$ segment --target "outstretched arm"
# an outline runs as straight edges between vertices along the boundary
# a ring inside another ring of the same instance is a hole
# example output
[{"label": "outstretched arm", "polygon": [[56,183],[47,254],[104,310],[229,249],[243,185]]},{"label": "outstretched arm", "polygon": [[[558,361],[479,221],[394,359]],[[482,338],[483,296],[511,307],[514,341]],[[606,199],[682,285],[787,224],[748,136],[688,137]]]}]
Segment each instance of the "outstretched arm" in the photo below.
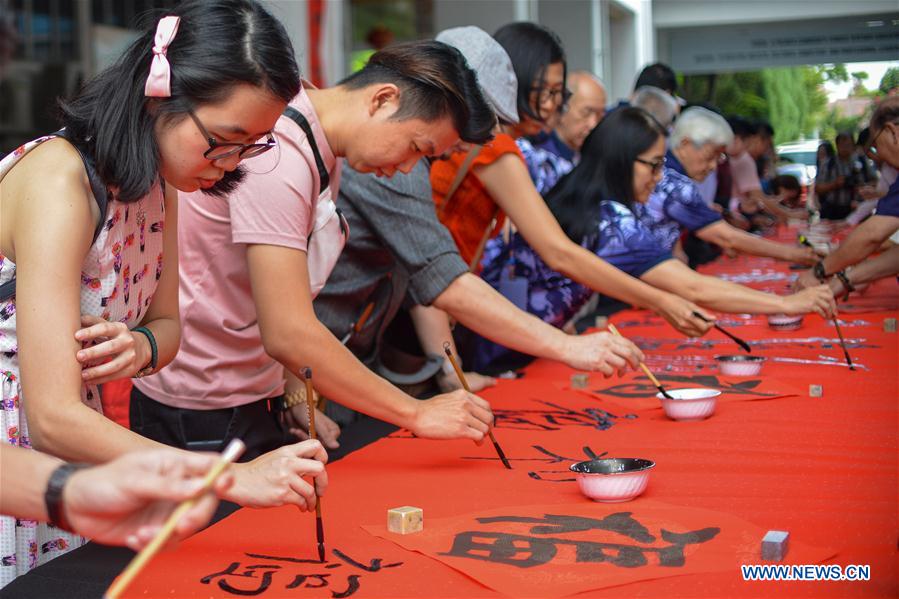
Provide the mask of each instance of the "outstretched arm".
[{"label": "outstretched arm", "polygon": [[604,333],[579,336],[569,335],[529,313],[522,311],[481,279],[471,274],[465,274],[454,281],[437,299],[435,305],[444,309],[466,326],[484,337],[511,349],[532,355],[561,361],[575,368],[598,371],[607,376],[624,371],[628,365],[636,369],[643,356],[639,349],[629,341]]},{"label": "outstretched arm", "polygon": [[[127,454],[107,464],[73,472],[63,488],[61,514],[63,521],[75,532],[106,544],[125,545],[137,550],[151,540],[181,501],[194,497],[201,490],[204,477],[216,461],[213,454],[194,454],[167,449]],[[51,474],[65,462],[42,453],[5,444],[0,444],[0,513],[11,515],[24,519],[49,521],[44,496]],[[218,502],[213,494],[206,494],[179,521],[175,531],[176,538],[183,538],[207,524]],[[227,472],[216,480],[216,492],[222,494],[234,480]]]},{"label": "outstretched arm", "polygon": [[525,164],[516,155],[506,154],[491,164],[475,168],[475,172],[494,200],[509,217],[522,235],[549,267],[594,290],[640,307],[646,307],[658,313],[681,332],[690,336],[700,336],[708,330],[708,324],[693,316],[698,307],[687,301],[649,286],[619,270],[569,239],[565,234],[532,183]]},{"label": "outstretched arm", "polygon": [[[875,214],[854,229],[838,248],[822,260],[825,274],[832,275],[848,267],[859,263],[882,246],[883,242],[899,229],[899,217],[879,215]],[[819,283],[813,272],[809,270],[800,275],[796,285],[800,288],[815,285]]]},{"label": "outstretched arm", "polygon": [[703,228],[695,234],[705,241],[715,244],[726,250],[733,250],[751,255],[762,256],[803,264],[812,265],[819,259],[813,248],[794,246],[771,241],[739,229],[722,220]]},{"label": "outstretched arm", "polygon": [[[867,259],[851,269],[846,269],[846,276],[853,287],[870,283],[879,279],[899,274],[899,245],[894,245],[886,251],[875,257]],[[836,297],[848,291],[838,277],[830,277],[829,284]]]},{"label": "outstretched arm", "polygon": [[255,244],[248,246],[247,253],[252,289],[264,346],[268,354],[295,374],[307,367],[313,369],[315,388],[329,399],[375,417],[409,429],[420,436],[434,438],[468,438],[481,441],[493,420],[488,402],[463,390],[420,402],[412,398],[369,370],[320,323],[314,314],[305,252],[287,247]]},{"label": "outstretched arm", "polygon": [[670,259],[645,272],[642,278],[652,284],[692,299],[707,308],[725,312],[743,312],[763,314],[779,313],[794,314],[801,314],[814,311],[826,317],[835,312],[835,304],[832,294],[826,285],[821,285],[790,296],[780,296],[759,291],[714,277],[699,274],[676,260]]}]

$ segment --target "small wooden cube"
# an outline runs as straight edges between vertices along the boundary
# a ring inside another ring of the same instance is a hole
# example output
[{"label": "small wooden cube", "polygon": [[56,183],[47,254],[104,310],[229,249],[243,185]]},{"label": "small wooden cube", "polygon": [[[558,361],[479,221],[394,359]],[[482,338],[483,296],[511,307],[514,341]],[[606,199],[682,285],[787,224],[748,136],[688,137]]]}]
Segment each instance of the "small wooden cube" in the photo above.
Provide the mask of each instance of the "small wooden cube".
[{"label": "small wooden cube", "polygon": [[571,376],[571,388],[587,388],[589,381],[589,375],[585,374],[575,374]]},{"label": "small wooden cube", "polygon": [[596,328],[603,329],[607,328],[608,322],[608,316],[596,316],[594,323]]},{"label": "small wooden cube", "polygon": [[809,397],[823,397],[823,386],[819,385],[813,385],[815,384],[809,386]]},{"label": "small wooden cube", "polygon": [[401,534],[409,534],[421,531],[423,528],[423,513],[422,509],[410,506],[404,506],[388,510],[387,527],[389,532]]},{"label": "small wooden cube", "polygon": [[776,531],[772,530],[767,532],[762,541],[761,556],[763,560],[772,561],[782,561],[787,554],[789,541],[789,533],[784,531]]},{"label": "small wooden cube", "polygon": [[883,329],[885,332],[889,332],[893,333],[897,332],[897,318],[885,318],[883,325]]}]

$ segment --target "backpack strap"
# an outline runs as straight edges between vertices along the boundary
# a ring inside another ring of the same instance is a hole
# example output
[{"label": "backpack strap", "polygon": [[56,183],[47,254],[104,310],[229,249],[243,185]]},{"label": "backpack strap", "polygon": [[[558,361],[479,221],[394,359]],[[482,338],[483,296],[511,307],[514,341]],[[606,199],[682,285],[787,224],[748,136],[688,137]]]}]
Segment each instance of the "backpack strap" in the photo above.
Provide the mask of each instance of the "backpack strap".
[{"label": "backpack strap", "polygon": [[311,149],[313,153],[320,180],[320,195],[329,187],[330,177],[326,168],[310,125],[305,116],[293,107],[289,106],[284,110],[283,115],[295,121],[305,133]]},{"label": "backpack strap", "polygon": [[467,154],[455,176],[445,197],[438,210],[438,218],[442,218],[446,208],[468,173],[472,164],[483,148],[484,147],[479,145],[472,148]]},{"label": "backpack strap", "polygon": [[[64,128],[50,135],[64,138],[77,150],[86,170],[94,199],[99,207],[99,218],[95,228],[91,244],[95,243],[105,224],[108,207],[109,195],[108,190],[96,170],[93,160],[82,151],[67,135]],[[0,285],[0,303],[16,296],[16,279],[14,278]]]}]

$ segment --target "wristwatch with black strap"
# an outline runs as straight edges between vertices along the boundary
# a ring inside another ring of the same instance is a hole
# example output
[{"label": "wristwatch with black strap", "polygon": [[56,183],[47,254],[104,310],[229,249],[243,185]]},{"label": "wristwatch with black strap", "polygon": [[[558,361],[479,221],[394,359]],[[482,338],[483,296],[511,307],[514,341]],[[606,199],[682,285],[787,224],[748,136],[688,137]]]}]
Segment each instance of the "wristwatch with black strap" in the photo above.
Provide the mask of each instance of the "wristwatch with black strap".
[{"label": "wristwatch with black strap", "polygon": [[64,516],[62,500],[64,488],[69,479],[72,474],[81,469],[87,468],[88,464],[80,464],[64,463],[55,469],[52,473],[48,481],[44,496],[47,513],[50,524],[57,527],[70,532],[74,532],[71,527],[70,523],[66,520]]}]

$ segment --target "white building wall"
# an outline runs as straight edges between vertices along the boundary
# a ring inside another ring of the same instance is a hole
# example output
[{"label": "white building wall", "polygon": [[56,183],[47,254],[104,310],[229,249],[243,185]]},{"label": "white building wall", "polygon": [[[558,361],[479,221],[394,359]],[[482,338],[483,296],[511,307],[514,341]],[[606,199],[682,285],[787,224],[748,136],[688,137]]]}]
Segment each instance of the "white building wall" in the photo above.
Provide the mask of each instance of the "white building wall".
[{"label": "white building wall", "polygon": [[[461,25],[477,25],[491,34],[502,25],[518,20],[531,20],[544,24],[559,35],[565,47],[570,69],[588,70],[604,79],[609,87],[610,100],[629,96],[635,76],[642,66],[654,61],[655,56],[651,0],[434,0],[434,32]],[[349,17],[348,3],[341,0],[327,0],[326,5],[326,21],[323,29],[324,41],[321,53],[327,85],[333,84],[346,74],[347,41],[345,31]],[[308,6],[306,0],[263,0],[270,9],[284,24],[294,44],[299,65],[303,73],[308,73]]]},{"label": "white building wall", "polygon": [[522,17],[531,15],[530,5],[511,0],[434,0],[434,31],[439,32],[448,28],[469,25],[475,25],[491,34],[504,24],[518,20],[529,20]]},{"label": "white building wall", "polygon": [[[262,0],[271,13],[281,21],[288,33],[294,46],[296,57],[302,74],[306,74],[308,70],[308,44],[307,40],[308,34],[308,25],[307,21],[308,7],[306,0]],[[342,2],[328,2],[334,5],[342,11]]]},{"label": "white building wall", "polygon": [[[347,44],[344,31],[345,17],[348,13],[347,4],[342,0],[328,0],[325,4],[325,21],[322,27],[322,45],[320,49],[323,74],[326,85],[333,85],[346,75]],[[267,7],[284,25],[292,41],[300,70],[304,77],[309,73],[308,5],[305,0],[262,0]]]},{"label": "white building wall", "polygon": [[608,71],[605,77],[610,103],[629,97],[633,89],[633,84],[638,74],[645,65],[655,62],[654,36],[652,34],[652,12],[653,6],[651,0],[601,0],[605,9],[604,17],[608,32],[607,55],[606,63]]},{"label": "white building wall", "polygon": [[540,0],[538,7],[538,21],[553,31],[560,37],[566,52],[569,71],[578,70],[584,70],[593,71],[591,21],[591,3],[583,0]]},{"label": "white building wall", "polygon": [[533,20],[547,26],[559,35],[565,48],[570,71],[580,69],[591,71],[606,81],[611,100],[628,96],[637,73],[646,64],[654,62],[655,56],[651,0],[522,0],[434,0],[435,31],[454,26],[474,24],[491,33],[503,24],[517,20]]}]

